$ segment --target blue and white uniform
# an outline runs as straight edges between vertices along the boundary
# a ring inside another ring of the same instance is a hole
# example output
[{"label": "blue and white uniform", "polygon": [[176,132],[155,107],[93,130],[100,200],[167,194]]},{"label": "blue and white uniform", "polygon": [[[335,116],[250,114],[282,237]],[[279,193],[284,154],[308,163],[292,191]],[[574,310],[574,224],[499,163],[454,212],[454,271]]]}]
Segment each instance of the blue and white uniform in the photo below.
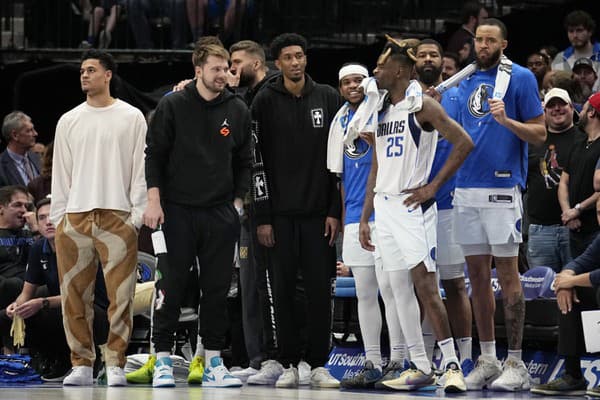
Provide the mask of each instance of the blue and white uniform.
[{"label": "blue and white uniform", "polygon": [[407,102],[403,100],[394,105],[386,104],[379,116],[379,122],[375,140],[378,166],[374,201],[377,242],[380,248],[385,270],[410,270],[423,261],[428,271],[435,272],[437,211],[434,199],[414,209],[406,207],[403,202],[409,195],[404,192],[408,189],[416,188],[427,184],[433,162],[438,138],[437,131],[425,131],[419,124],[414,113],[407,111]]}]

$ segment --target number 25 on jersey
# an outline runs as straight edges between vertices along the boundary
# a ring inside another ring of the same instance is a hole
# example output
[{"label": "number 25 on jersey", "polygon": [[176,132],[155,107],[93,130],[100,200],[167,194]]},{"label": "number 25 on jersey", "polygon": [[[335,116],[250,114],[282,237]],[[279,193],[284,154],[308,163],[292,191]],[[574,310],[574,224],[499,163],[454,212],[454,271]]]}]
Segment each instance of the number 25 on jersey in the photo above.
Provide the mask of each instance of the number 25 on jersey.
[{"label": "number 25 on jersey", "polygon": [[393,137],[388,137],[387,142],[388,144],[386,150],[386,154],[388,158],[393,157],[398,157],[402,156],[403,152],[403,144],[404,136],[395,136]]}]

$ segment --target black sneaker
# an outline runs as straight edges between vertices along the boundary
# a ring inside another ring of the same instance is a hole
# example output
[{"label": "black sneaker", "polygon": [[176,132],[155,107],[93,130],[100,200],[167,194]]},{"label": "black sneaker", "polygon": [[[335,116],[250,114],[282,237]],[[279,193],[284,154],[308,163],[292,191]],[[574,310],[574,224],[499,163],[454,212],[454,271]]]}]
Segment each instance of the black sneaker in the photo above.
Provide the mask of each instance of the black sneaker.
[{"label": "black sneaker", "polygon": [[596,397],[600,397],[600,385],[586,391],[586,393],[589,396]]},{"label": "black sneaker", "polygon": [[585,395],[588,384],[587,380],[582,377],[577,379],[565,373],[561,376],[545,384],[534,385],[530,390],[533,393],[543,395]]},{"label": "black sneaker", "polygon": [[42,380],[46,382],[62,382],[65,376],[69,373],[71,369],[70,365],[63,362],[56,361],[42,376]]},{"label": "black sneaker", "polygon": [[373,363],[369,360],[367,360],[363,369],[357,373],[357,374],[350,378],[343,379],[340,384],[341,388],[354,389],[369,389],[374,387],[375,383],[379,381],[383,376],[383,372],[379,369],[374,367]]}]

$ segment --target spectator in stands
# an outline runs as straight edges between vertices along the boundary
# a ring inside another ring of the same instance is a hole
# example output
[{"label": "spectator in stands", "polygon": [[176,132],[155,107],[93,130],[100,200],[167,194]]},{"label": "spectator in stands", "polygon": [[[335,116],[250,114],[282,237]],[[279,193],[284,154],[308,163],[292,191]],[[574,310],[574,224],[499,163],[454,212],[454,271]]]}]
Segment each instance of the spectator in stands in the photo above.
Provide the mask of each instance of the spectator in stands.
[{"label": "spectator in stands", "polygon": [[36,142],[30,151],[36,154],[41,158],[46,148],[46,147],[43,143],[37,142]]},{"label": "spectator in stands", "polygon": [[544,98],[543,97],[543,79],[546,74],[550,69],[550,59],[542,53],[538,52],[534,52],[528,56],[526,65],[528,69],[532,71],[532,72],[536,78],[538,85],[538,89],[540,93],[540,99]]},{"label": "spectator in stands", "polygon": [[[597,72],[595,69],[594,63],[588,58],[579,58],[575,63],[572,70],[573,75],[573,79],[578,82],[581,87],[583,96],[588,97],[596,91],[594,87],[597,80],[598,79]],[[600,62],[596,64],[600,66]]]},{"label": "spectator in stands", "polygon": [[550,62],[551,65],[553,63],[552,62],[558,53],[558,49],[555,46],[551,45],[544,45],[539,48],[539,53],[545,56]]},{"label": "spectator in stands", "polygon": [[0,186],[13,185],[20,185],[25,186],[33,179],[39,175],[40,169],[40,160],[38,155],[30,151],[36,142],[37,134],[32,121],[29,116],[20,111],[14,111],[5,116],[2,127],[2,137],[6,144],[6,150],[0,154]]},{"label": "spectator in stands", "polygon": [[[559,324],[558,355],[565,358],[564,366],[565,370],[561,376],[545,384],[536,385],[531,389],[531,393],[546,395],[582,395],[586,394],[593,397],[600,397],[600,386],[587,390],[588,382],[582,374],[581,365],[581,357],[586,351],[581,315],[581,311],[597,310],[600,305],[600,236],[597,236],[582,254],[564,266],[561,273],[556,276],[553,286],[557,297],[557,304],[560,311]],[[600,124],[596,118],[596,121],[588,121],[588,127],[591,123],[600,131]],[[594,180],[598,182],[600,175],[597,168]],[[596,184],[596,190],[600,188]]]},{"label": "spectator in stands", "polygon": [[593,183],[594,169],[600,155],[600,127],[600,94],[594,94],[588,99],[580,114],[579,128],[586,132],[586,137],[576,141],[568,158],[561,176],[558,191],[558,197],[562,212],[562,223],[570,229],[570,241],[571,255],[576,258],[590,245],[599,232],[599,224],[596,212],[596,204],[600,194],[594,191]]},{"label": "spectator in stands", "polygon": [[[522,241],[522,190],[526,184],[527,144],[543,144],[546,135],[543,112],[535,78],[529,70],[502,57],[508,45],[506,26],[499,20],[491,18],[481,22],[476,31],[475,44],[479,69],[468,79],[461,81],[459,88],[459,122],[473,138],[476,147],[458,171],[453,202],[455,213],[454,234],[465,254],[472,291],[472,304],[480,341],[481,354],[474,369],[465,379],[470,390],[480,390],[486,387],[494,390],[509,391],[528,390],[530,377],[522,358],[522,339],[525,311],[525,302],[518,269],[519,245]],[[490,282],[492,258],[495,265],[502,290],[504,313],[507,330],[508,356],[502,367],[497,358],[494,325],[495,300]]]},{"label": "spectator in stands", "polygon": [[[57,262],[55,250],[55,229],[49,217],[50,209],[50,199],[43,199],[37,205],[37,216],[39,231],[43,237],[36,241],[32,246],[29,252],[25,281],[23,288],[16,300],[9,305],[4,312],[0,310],[0,330],[3,334],[8,332],[14,315],[18,315],[25,320],[25,338],[30,351],[37,357],[41,357],[45,365],[44,371],[40,371],[45,381],[61,381],[66,374],[71,368],[69,357],[69,348],[66,341],[62,315]],[[105,308],[108,304],[102,271],[98,268],[96,276],[94,303],[94,336],[97,343],[106,343],[108,328],[108,321]],[[41,297],[39,289],[44,286],[47,290]]]},{"label": "spectator in stands", "polygon": [[[93,47],[104,48],[108,48],[112,40],[112,33],[115,28],[121,7],[119,3],[122,0],[102,0],[94,6],[89,19],[88,35],[86,40],[81,43],[81,47],[86,48]],[[104,29],[100,30],[103,24],[104,24]]]},{"label": "spectator in stands", "polygon": [[449,78],[458,72],[460,68],[460,64],[458,56],[456,53],[448,52],[444,52],[442,68],[442,79],[445,80]]},{"label": "spectator in stands", "polygon": [[155,47],[152,38],[152,18],[161,18],[164,23],[164,18],[168,16],[170,24],[171,40],[170,45],[172,49],[180,49],[184,48],[187,42],[187,27],[185,23],[186,17],[185,0],[125,0],[125,5],[127,12],[129,25],[132,31],[137,48],[148,49]]},{"label": "spectator in stands", "polygon": [[580,10],[575,10],[566,16],[564,22],[564,27],[571,45],[556,55],[552,63],[552,69],[566,71],[571,71],[576,61],[581,58],[589,58],[593,63],[594,68],[597,72],[600,67],[600,42],[592,42],[592,37],[596,28],[596,24],[591,15],[584,11]]},{"label": "spectator in stands", "polygon": [[[452,328],[452,332],[459,350],[461,368],[465,376],[473,369],[472,354],[472,313],[470,301],[466,290],[464,268],[465,259],[461,248],[452,237],[453,225],[453,219],[452,200],[456,179],[453,174],[438,190],[435,195],[438,212],[437,229],[437,256],[436,261],[441,282],[446,294],[446,306]],[[416,53],[415,73],[424,91],[442,82],[442,59],[443,51],[441,45],[437,41],[430,39],[425,39],[417,46]],[[442,137],[438,139],[430,176],[432,180],[444,165],[450,154],[453,146],[446,138]],[[440,103],[450,118],[458,119],[458,88],[454,87],[443,93]],[[436,316],[426,316],[432,318]]]},{"label": "spectator in stands", "polygon": [[[271,52],[282,75],[266,85],[256,96],[252,104],[253,132],[257,141],[253,176],[258,241],[270,249],[273,266],[273,289],[280,363],[287,369],[277,378],[276,387],[296,387],[299,383],[310,383],[314,387],[339,387],[339,382],[324,368],[330,349],[331,308],[330,304],[331,280],[335,273],[335,239],[340,229],[341,201],[337,178],[326,169],[327,136],[330,123],[341,104],[341,99],[335,89],[315,82],[305,73],[307,41],[296,33],[285,33],[276,37],[271,44]],[[294,300],[298,270],[302,271],[309,315],[306,322],[309,348],[301,348],[295,320],[298,314],[295,310]],[[299,376],[298,366],[304,351],[305,361],[313,368],[310,374]]]},{"label": "spectator in stands", "polygon": [[543,89],[546,93],[554,87],[566,90],[569,94],[576,112],[580,112],[584,103],[587,101],[587,97],[584,97],[581,85],[572,78],[572,72],[552,70],[546,73],[543,82]]},{"label": "spectator in stands", "polygon": [[461,13],[461,27],[453,33],[448,42],[446,48],[448,52],[459,54],[462,52],[467,52],[461,59],[461,67],[475,60],[475,52],[473,39],[474,39],[477,26],[485,19],[488,18],[488,12],[484,6],[477,1],[464,2]]},{"label": "spectator in stands", "polygon": [[558,272],[572,259],[569,243],[569,228],[562,223],[561,216],[562,212],[557,196],[558,188],[562,173],[575,142],[585,136],[573,123],[573,119],[575,112],[571,99],[567,91],[559,88],[552,88],[544,98],[544,105],[547,134],[547,138],[543,145],[529,145],[527,185],[527,205],[529,224],[527,257],[530,267],[547,266]]},{"label": "spectator in stands", "polygon": [[[202,292],[200,303],[200,333],[207,363],[203,371],[196,356],[192,362],[188,379],[207,387],[237,387],[243,385],[240,380],[230,375],[221,358],[221,351],[225,345],[228,325],[227,310],[227,294],[231,283],[234,249],[240,233],[239,216],[243,208],[243,199],[250,188],[251,150],[250,115],[243,101],[226,90],[229,53],[212,38],[197,43],[192,57],[196,79],[185,86],[183,90],[162,98],[154,115],[147,140],[146,155],[146,168],[148,205],[144,214],[144,223],[153,229],[162,223],[166,243],[168,266],[160,268],[162,277],[156,284],[157,300],[155,307],[153,341],[157,352],[153,380],[153,387],[171,387],[175,384],[170,356],[185,290],[182,284],[188,275],[189,267],[198,256],[200,268],[200,288]],[[203,185],[189,185],[198,176],[203,176]],[[202,140],[198,140],[198,127],[202,127]]]},{"label": "spectator in stands", "polygon": [[[28,221],[26,215],[31,215],[31,220],[36,218],[31,211],[33,207],[29,200],[27,190],[21,186],[5,186],[0,189],[0,308],[4,308],[15,300],[21,291],[30,247],[34,241],[31,230],[23,229]],[[30,219],[29,223],[37,228],[37,224],[33,224]]]},{"label": "spectator in stands", "polygon": [[141,224],[143,209],[145,205],[144,146],[146,131],[146,122],[140,110],[119,99],[112,97],[110,83],[116,72],[116,65],[112,56],[104,51],[90,50],[83,54],[80,70],[81,88],[86,97],[84,102],[61,116],[56,127],[52,173],[51,221],[57,228],[55,240],[61,289],[65,332],[71,351],[73,371],[62,381],[65,386],[89,386],[93,384],[93,364],[96,357],[92,332],[93,293],[88,289],[96,277],[98,259],[102,265],[109,301],[108,315],[110,324],[105,357],[108,386],[125,386],[126,380],[123,369],[126,361],[125,355],[132,327],[132,307],[136,278],[138,230]]},{"label": "spectator in stands", "polygon": [[[236,22],[242,19],[246,5],[246,0],[228,0],[224,1],[212,0],[186,0],[187,14],[194,41],[196,41],[207,33],[217,35],[224,41],[228,39],[236,26]],[[206,30],[205,22],[208,22],[209,26]],[[211,31],[207,32],[209,28]]]},{"label": "spectator in stands", "polygon": [[53,141],[46,146],[41,162],[41,174],[28,183],[27,188],[29,192],[33,197],[36,204],[41,200],[51,193],[51,177],[52,173],[53,151],[54,148]]}]

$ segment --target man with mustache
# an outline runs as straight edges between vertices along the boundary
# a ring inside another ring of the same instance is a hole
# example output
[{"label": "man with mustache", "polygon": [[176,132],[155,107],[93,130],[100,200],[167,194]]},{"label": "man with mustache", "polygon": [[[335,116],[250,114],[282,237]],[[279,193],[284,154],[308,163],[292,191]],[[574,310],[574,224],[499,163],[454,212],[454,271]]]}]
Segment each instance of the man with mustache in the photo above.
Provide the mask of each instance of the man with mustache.
[{"label": "man with mustache", "polygon": [[[506,27],[501,21],[491,18],[483,21],[476,30],[475,43],[477,70],[469,79],[462,81],[459,87],[459,122],[474,140],[475,148],[458,171],[453,203],[455,212],[454,234],[464,253],[472,286],[473,309],[480,340],[481,354],[474,370],[466,377],[467,387],[472,390],[480,390],[486,386],[496,390],[529,390],[529,375],[523,362],[521,348],[525,309],[525,302],[518,272],[518,251],[522,236],[521,228],[522,220],[521,190],[525,187],[527,151],[527,143],[542,145],[546,136],[544,119],[535,78],[531,71],[501,56],[508,45]],[[491,272],[493,256],[501,287],[508,341],[508,355],[502,370],[496,355],[494,324],[495,301],[491,285]]]}]

